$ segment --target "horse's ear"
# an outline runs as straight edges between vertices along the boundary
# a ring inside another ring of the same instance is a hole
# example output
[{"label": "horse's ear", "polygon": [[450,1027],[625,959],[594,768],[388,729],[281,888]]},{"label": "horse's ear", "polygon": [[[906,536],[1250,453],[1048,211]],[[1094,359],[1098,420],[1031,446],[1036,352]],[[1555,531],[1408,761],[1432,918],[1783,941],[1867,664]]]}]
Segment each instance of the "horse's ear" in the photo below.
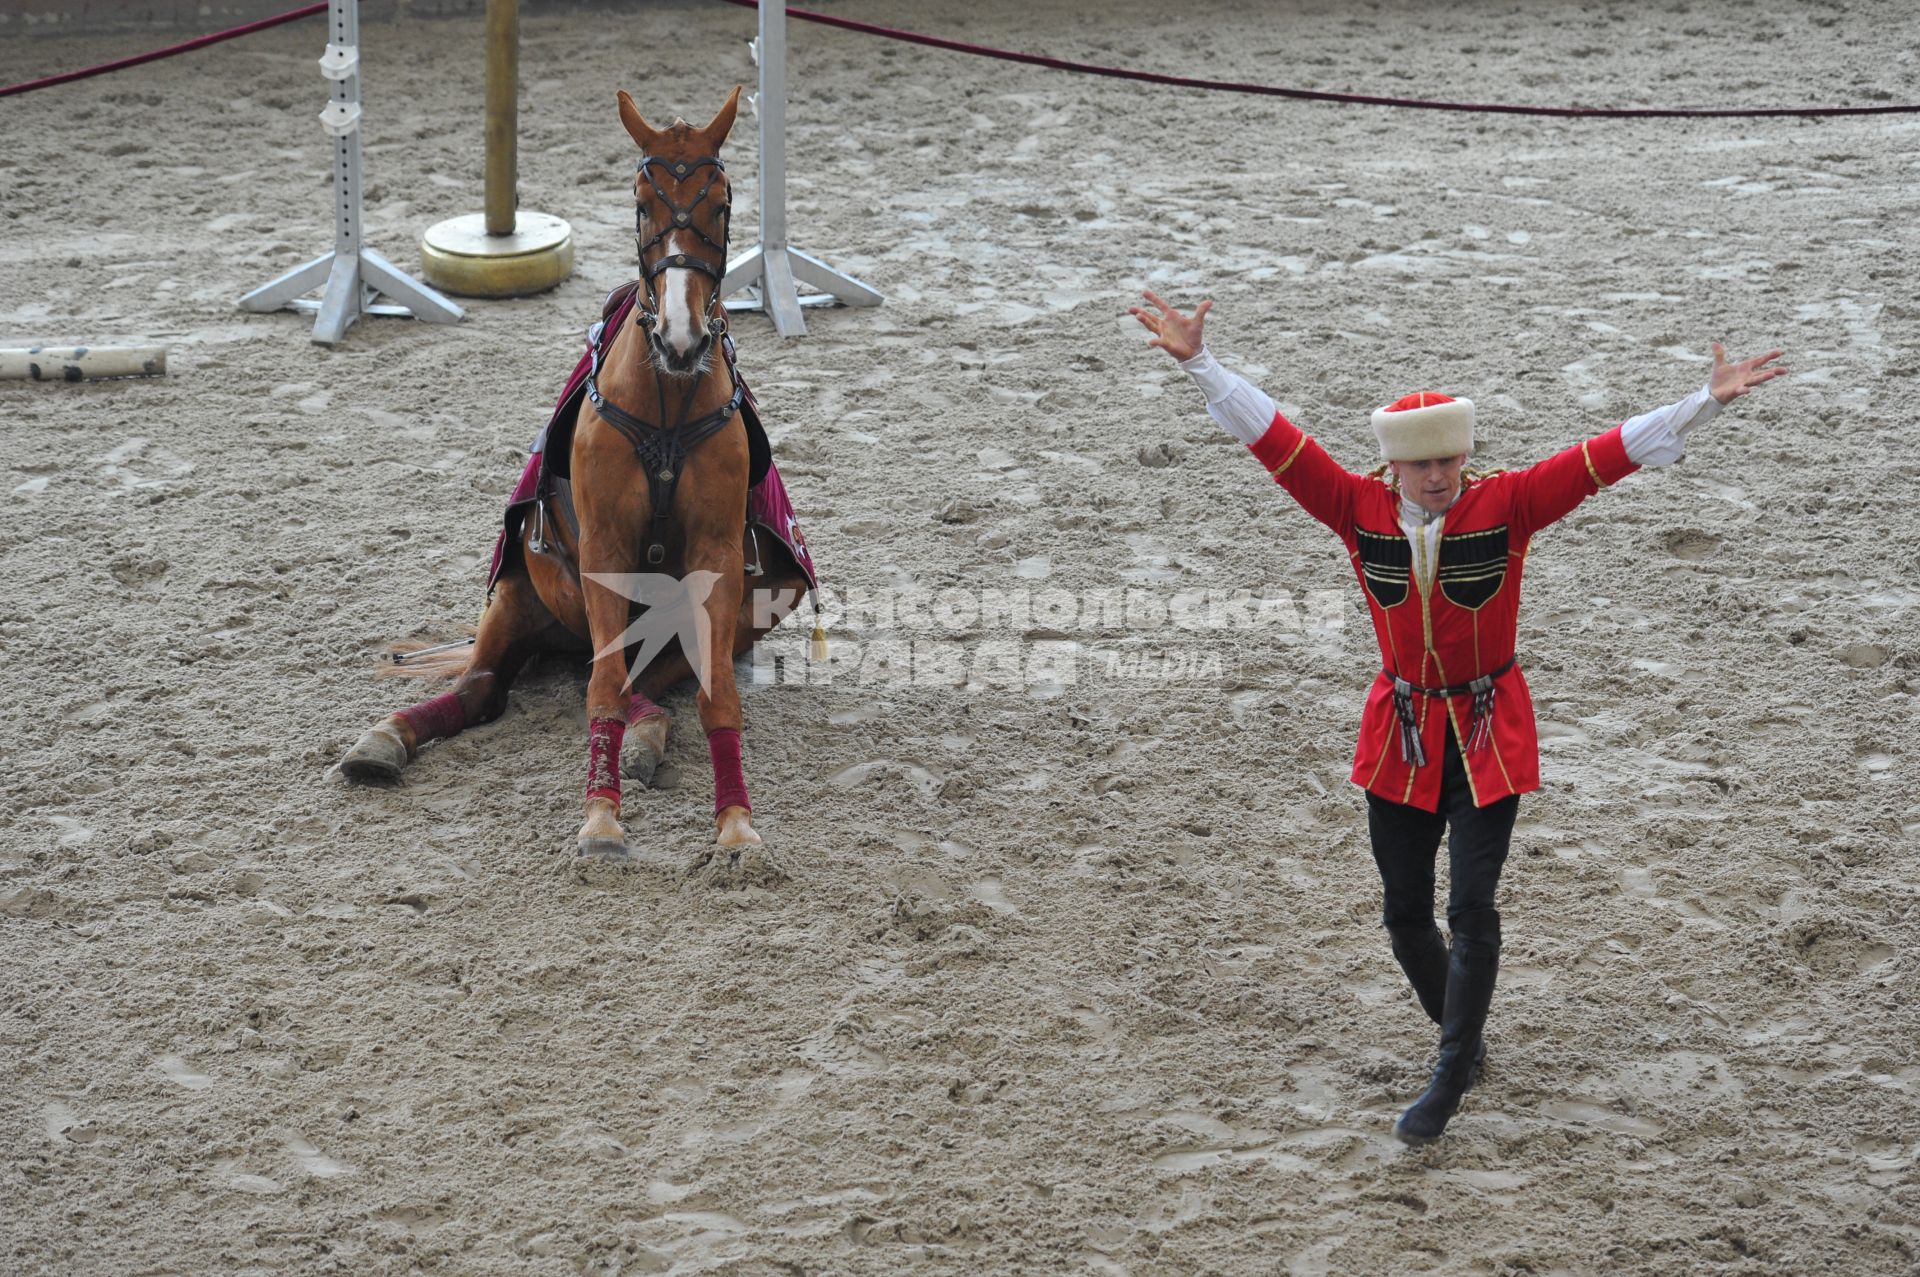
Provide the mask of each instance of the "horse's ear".
[{"label": "horse's ear", "polygon": [[706,140],[709,151],[717,151],[728,136],[736,118],[741,87],[736,85],[721,108],[709,123],[701,131]]},{"label": "horse's ear", "polygon": [[618,101],[620,114],[623,124],[630,135],[643,152],[652,153],[660,133],[644,120],[628,93],[623,89],[618,91]]}]

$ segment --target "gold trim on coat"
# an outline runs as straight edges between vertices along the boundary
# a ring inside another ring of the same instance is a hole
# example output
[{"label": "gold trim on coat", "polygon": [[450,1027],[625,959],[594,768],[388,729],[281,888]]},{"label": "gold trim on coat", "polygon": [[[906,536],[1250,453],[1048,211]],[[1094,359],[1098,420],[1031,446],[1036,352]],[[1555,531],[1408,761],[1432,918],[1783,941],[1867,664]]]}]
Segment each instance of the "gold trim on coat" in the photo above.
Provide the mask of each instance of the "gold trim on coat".
[{"label": "gold trim on coat", "polygon": [[1581,445],[1582,456],[1590,476],[1596,486],[1596,490],[1602,490],[1610,485],[1603,479],[1592,461],[1589,450],[1589,441],[1583,441]]},{"label": "gold trim on coat", "polygon": [[1280,477],[1293,463],[1306,444],[1308,437],[1303,432],[1301,437],[1284,461],[1270,472],[1276,482]]}]

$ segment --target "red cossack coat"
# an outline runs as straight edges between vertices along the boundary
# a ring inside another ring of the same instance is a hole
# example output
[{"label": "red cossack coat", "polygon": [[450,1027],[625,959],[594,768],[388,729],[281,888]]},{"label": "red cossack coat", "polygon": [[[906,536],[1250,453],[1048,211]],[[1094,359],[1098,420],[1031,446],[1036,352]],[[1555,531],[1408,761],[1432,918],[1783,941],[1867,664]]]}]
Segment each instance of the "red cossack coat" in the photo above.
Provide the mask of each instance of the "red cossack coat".
[{"label": "red cossack coat", "polygon": [[1537,730],[1528,688],[1517,663],[1496,680],[1490,741],[1468,751],[1472,697],[1412,697],[1428,762],[1420,768],[1403,761],[1394,708],[1392,673],[1424,688],[1458,686],[1498,669],[1514,657],[1522,571],[1532,535],[1572,511],[1582,500],[1633,472],[1618,427],[1525,469],[1468,477],[1462,494],[1446,514],[1426,594],[1418,588],[1412,557],[1421,551],[1400,526],[1398,493],[1389,480],[1345,471],[1314,441],[1279,413],[1251,450],[1287,492],[1343,540],[1363,590],[1376,632],[1383,669],[1374,681],[1365,704],[1351,780],[1385,799],[1437,811],[1448,721],[1463,752],[1476,807],[1539,788]]}]

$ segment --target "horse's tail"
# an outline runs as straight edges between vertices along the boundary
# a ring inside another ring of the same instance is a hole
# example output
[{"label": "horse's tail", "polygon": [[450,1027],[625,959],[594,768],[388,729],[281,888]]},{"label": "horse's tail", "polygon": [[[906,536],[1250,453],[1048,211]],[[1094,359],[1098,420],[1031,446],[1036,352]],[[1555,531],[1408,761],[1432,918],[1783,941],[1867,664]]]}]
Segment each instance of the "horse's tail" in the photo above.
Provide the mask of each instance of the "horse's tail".
[{"label": "horse's tail", "polygon": [[468,669],[472,657],[474,642],[474,627],[468,626],[468,637],[450,642],[421,639],[397,640],[379,659],[378,672],[382,677],[403,676],[439,681],[455,679]]}]

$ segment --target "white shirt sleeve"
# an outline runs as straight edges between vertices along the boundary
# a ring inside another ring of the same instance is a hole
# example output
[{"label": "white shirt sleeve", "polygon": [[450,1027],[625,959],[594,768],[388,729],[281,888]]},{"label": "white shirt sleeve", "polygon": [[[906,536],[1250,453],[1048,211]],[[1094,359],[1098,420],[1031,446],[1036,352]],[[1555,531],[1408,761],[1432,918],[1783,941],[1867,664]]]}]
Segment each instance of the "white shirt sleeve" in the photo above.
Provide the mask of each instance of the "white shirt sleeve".
[{"label": "white shirt sleeve", "polygon": [[1266,434],[1279,410],[1272,399],[1244,378],[1220,365],[1208,349],[1204,348],[1193,358],[1178,362],[1178,366],[1187,372],[1206,397],[1208,414],[1244,444],[1251,446]]},{"label": "white shirt sleeve", "polygon": [[1687,434],[1696,427],[1712,419],[1722,407],[1711,395],[1707,386],[1703,387],[1681,401],[1632,418],[1623,424],[1621,437],[1628,459],[1638,465],[1659,467],[1671,464],[1683,458]]}]

